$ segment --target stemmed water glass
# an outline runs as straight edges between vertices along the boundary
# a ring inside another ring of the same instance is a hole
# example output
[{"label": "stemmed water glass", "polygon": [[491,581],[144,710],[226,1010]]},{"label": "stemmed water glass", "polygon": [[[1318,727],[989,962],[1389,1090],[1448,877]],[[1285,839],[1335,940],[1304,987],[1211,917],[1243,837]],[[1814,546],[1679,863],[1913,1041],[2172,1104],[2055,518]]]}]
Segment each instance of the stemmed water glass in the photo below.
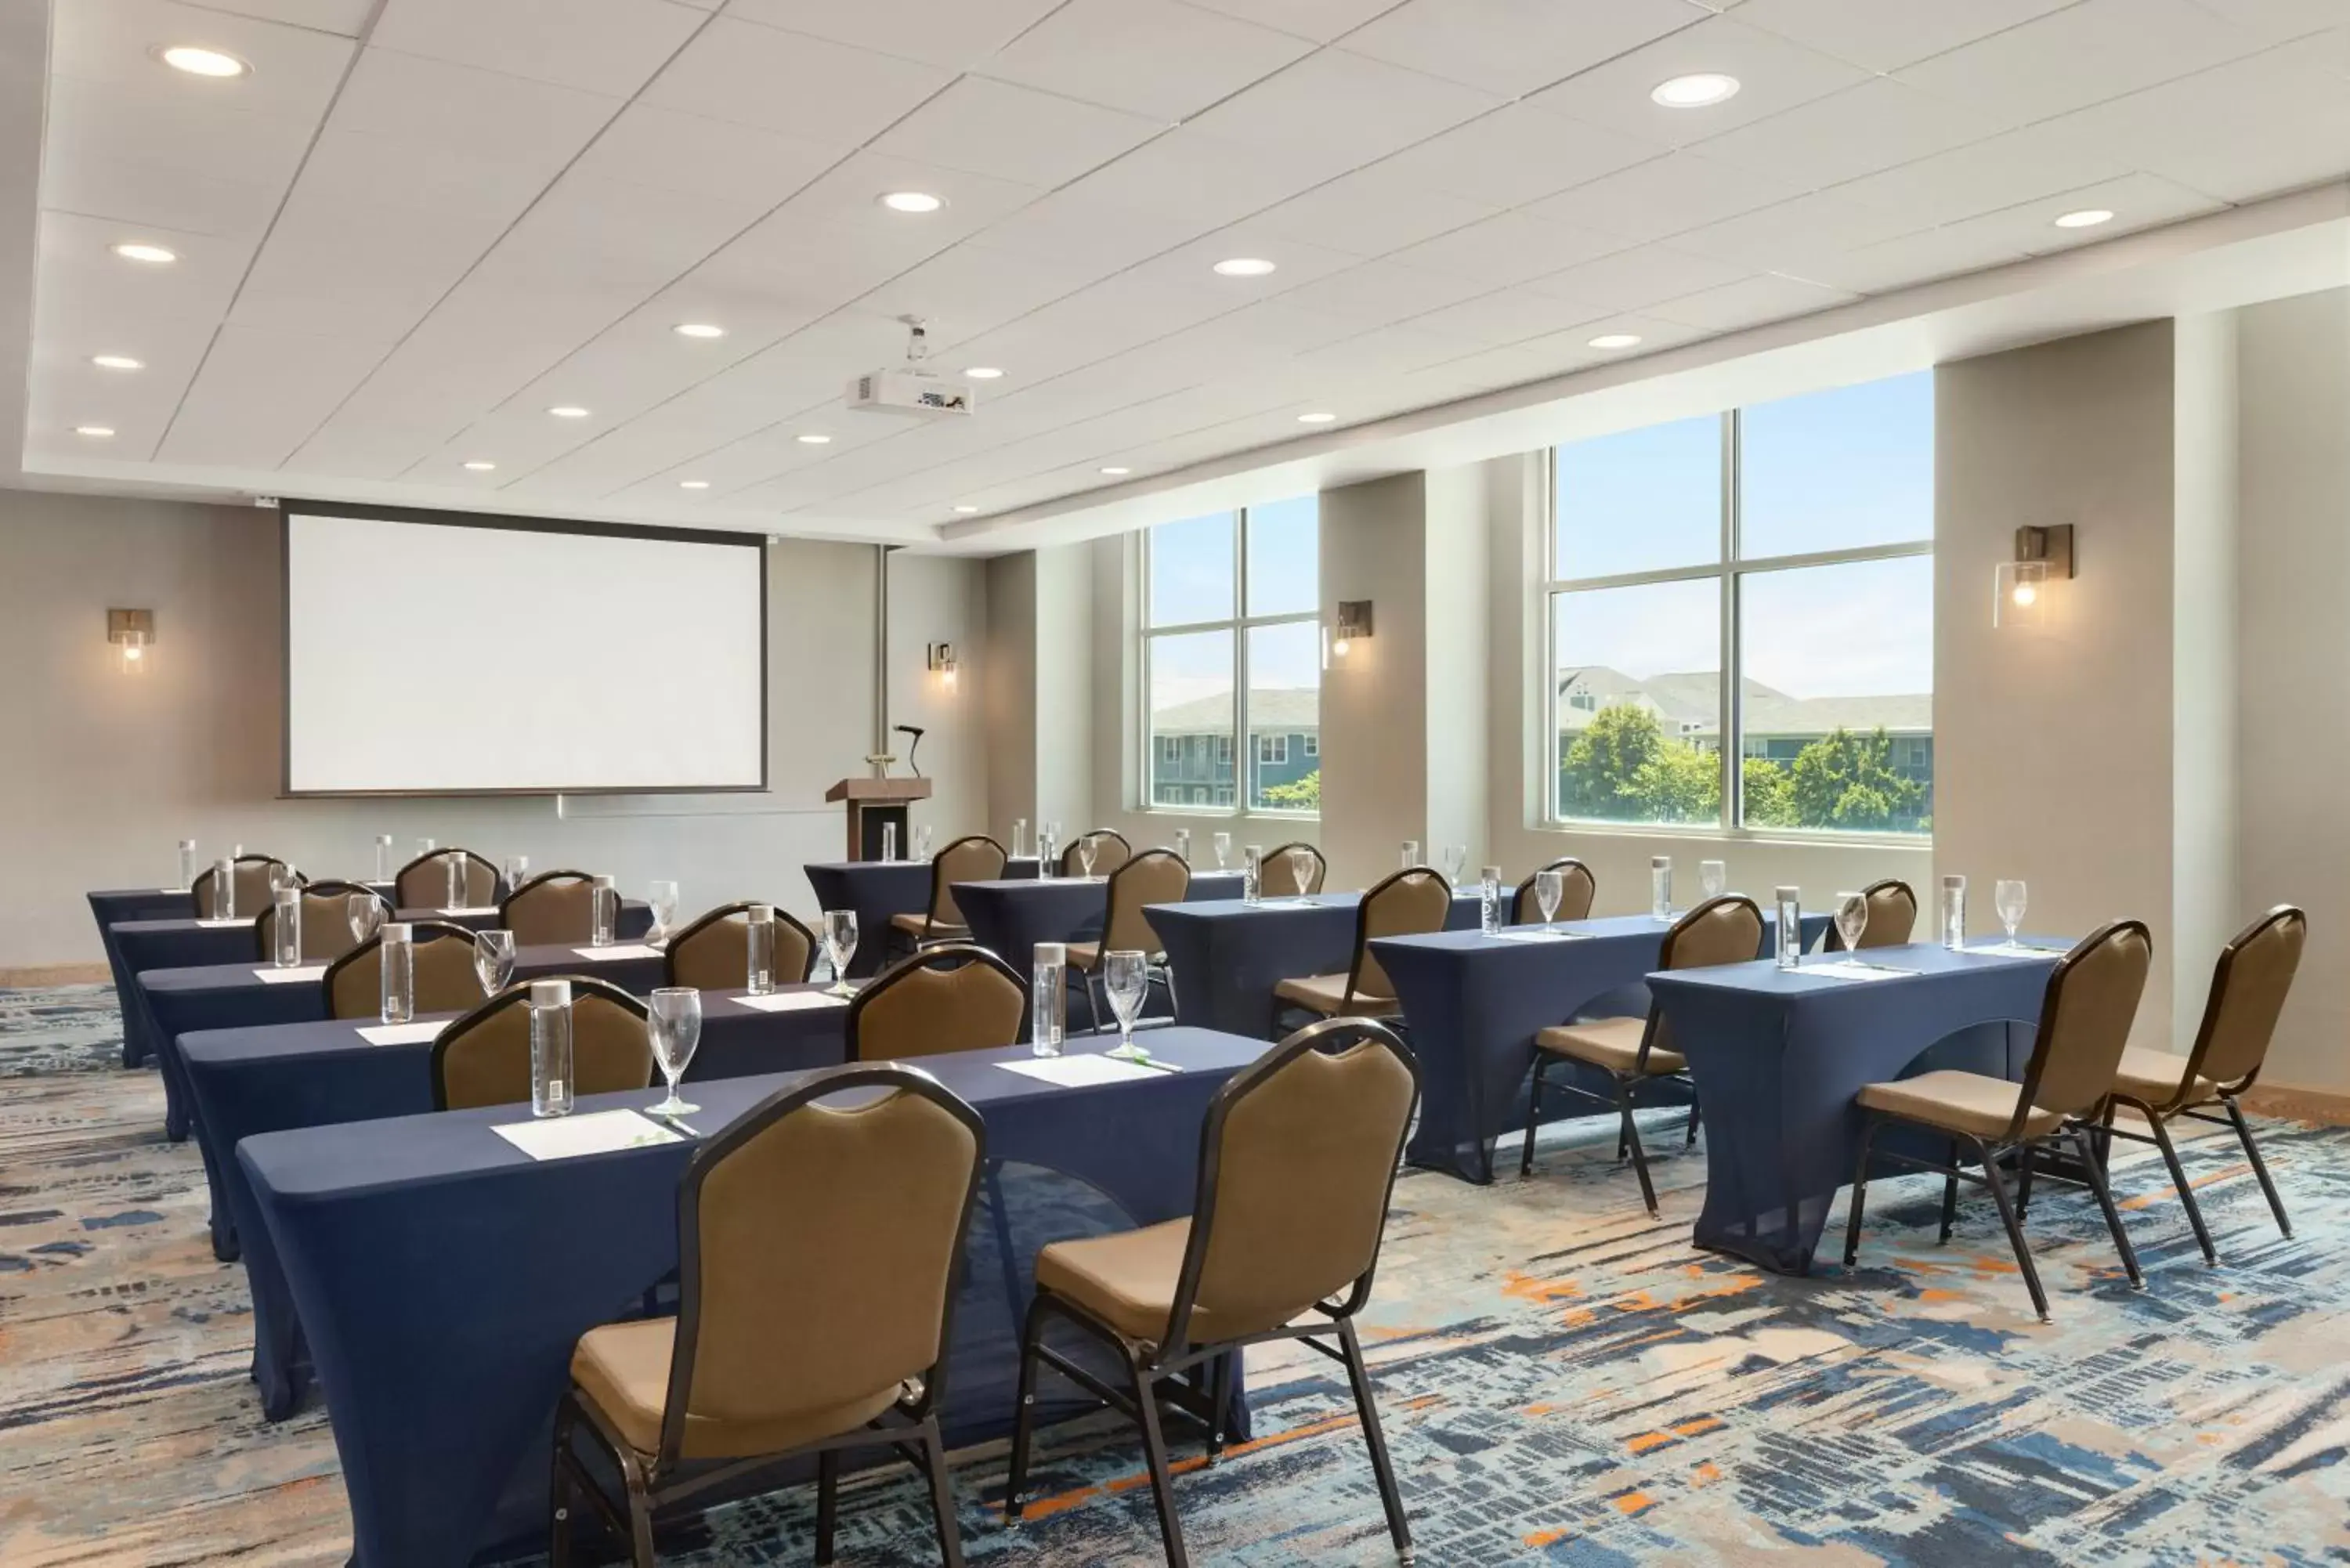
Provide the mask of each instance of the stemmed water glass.
[{"label": "stemmed water glass", "polygon": [[505,886],[509,896],[519,889],[528,878],[530,863],[527,855],[512,855],[505,858],[504,868]]},{"label": "stemmed water glass", "polygon": [[1704,897],[1709,899],[1721,896],[1726,886],[1726,863],[1719,859],[1706,859],[1700,862],[1700,887]]},{"label": "stemmed water glass", "polygon": [[1212,843],[1218,871],[1228,870],[1232,844],[1232,834],[1221,831],[1214,834]]},{"label": "stemmed water glass", "polygon": [[356,942],[364,942],[373,936],[382,920],[383,907],[380,900],[371,893],[355,892],[346,896],[345,909],[347,921]]},{"label": "stemmed water glass", "polygon": [[1865,932],[1868,922],[1868,901],[1862,893],[1848,891],[1838,893],[1834,921],[1846,952],[1856,951],[1859,940]]},{"label": "stemmed water glass", "polygon": [[1107,1054],[1124,1060],[1149,1061],[1149,1052],[1135,1044],[1133,1031],[1147,995],[1148,981],[1146,955],[1138,950],[1114,950],[1104,955],[1104,987],[1120,1032],[1120,1043]]},{"label": "stemmed water glass", "polygon": [[681,1100],[677,1087],[696,1050],[702,1030],[702,1013],[699,990],[688,987],[654,988],[648,1000],[648,1030],[655,1058],[669,1085],[666,1097],[650,1108],[654,1115],[673,1117],[695,1112],[699,1107]]},{"label": "stemmed water glass", "polygon": [[1400,869],[1411,870],[1422,864],[1422,859],[1419,841],[1402,841],[1399,853]]},{"label": "stemmed water glass", "polygon": [[1313,872],[1312,857],[1304,850],[1293,849],[1285,857],[1295,888],[1297,897],[1302,903],[1306,898]]},{"label": "stemmed water glass", "polygon": [[928,862],[931,857],[933,828],[931,824],[922,824],[915,826],[912,830],[911,857],[920,862]]},{"label": "stemmed water glass", "polygon": [[858,944],[858,917],[852,909],[823,911],[822,937],[835,976],[835,982],[825,993],[841,997],[854,996],[856,989],[848,981],[847,970]]},{"label": "stemmed water glass", "polygon": [[1082,877],[1091,879],[1100,843],[1095,836],[1089,834],[1078,838],[1076,846]]},{"label": "stemmed water glass", "polygon": [[515,946],[513,931],[503,929],[489,929],[476,931],[473,936],[473,959],[476,973],[485,996],[495,996],[510,982],[515,964]]},{"label": "stemmed water glass", "polygon": [[1556,869],[1544,869],[1537,872],[1534,884],[1535,896],[1544,930],[1550,929],[1556,911],[1562,902],[1564,891],[1564,874]]},{"label": "stemmed water glass", "polygon": [[2013,950],[2019,947],[2018,931],[2027,908],[2027,892],[2025,881],[2019,879],[2001,879],[1995,883],[1994,897],[1995,909],[2006,930],[2006,948]]},{"label": "stemmed water glass", "polygon": [[649,937],[654,940],[664,938],[677,912],[679,895],[678,884],[673,880],[661,879],[650,881],[648,890],[648,901],[652,922]]},{"label": "stemmed water glass", "polygon": [[1465,846],[1448,846],[1442,852],[1444,874],[1449,884],[1457,885],[1465,863],[1467,850]]}]

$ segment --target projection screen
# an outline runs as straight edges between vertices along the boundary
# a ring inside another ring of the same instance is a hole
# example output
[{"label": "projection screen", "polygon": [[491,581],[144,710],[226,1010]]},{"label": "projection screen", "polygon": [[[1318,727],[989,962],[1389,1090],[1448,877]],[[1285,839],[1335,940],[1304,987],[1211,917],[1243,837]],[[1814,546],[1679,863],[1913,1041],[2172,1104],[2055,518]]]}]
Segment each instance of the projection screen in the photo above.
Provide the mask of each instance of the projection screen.
[{"label": "projection screen", "polygon": [[288,794],[525,794],[754,790],[765,787],[765,577],[762,535],[662,530],[286,501],[282,513],[285,599],[285,789]]}]

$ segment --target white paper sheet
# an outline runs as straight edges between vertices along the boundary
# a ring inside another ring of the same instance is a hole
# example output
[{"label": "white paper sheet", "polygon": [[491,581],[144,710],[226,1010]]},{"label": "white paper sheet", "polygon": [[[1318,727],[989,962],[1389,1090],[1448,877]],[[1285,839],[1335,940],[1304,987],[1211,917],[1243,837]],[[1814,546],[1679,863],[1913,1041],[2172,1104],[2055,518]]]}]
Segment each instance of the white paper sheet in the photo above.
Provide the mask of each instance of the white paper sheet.
[{"label": "white paper sheet", "polygon": [[320,964],[285,968],[271,967],[255,969],[253,972],[264,983],[285,983],[320,980],[324,975],[328,966]]},{"label": "white paper sheet", "polygon": [[499,912],[497,906],[439,908],[433,912],[443,917],[492,916]]},{"label": "white paper sheet", "polygon": [[428,1043],[435,1039],[445,1024],[445,1021],[377,1025],[359,1027],[357,1032],[362,1039],[372,1044],[384,1046]]},{"label": "white paper sheet", "polygon": [[1996,956],[2026,957],[2054,959],[2063,957],[2065,950],[2049,947],[2040,947],[2021,943],[2011,943],[2003,940],[1999,942],[1968,947],[1961,950],[1964,953]]},{"label": "white paper sheet", "polygon": [[651,959],[660,956],[657,950],[648,946],[631,943],[600,947],[577,947],[571,950],[588,961],[601,961],[637,959]]},{"label": "white paper sheet", "polygon": [[1801,965],[1795,972],[1804,975],[1864,981],[1898,978],[1915,971],[1877,966],[1849,960],[1823,962],[1807,962]]},{"label": "white paper sheet", "polygon": [[533,1158],[540,1161],[683,1141],[681,1135],[629,1108],[494,1126],[493,1130]]},{"label": "white paper sheet", "polygon": [[1590,933],[1561,930],[1547,930],[1537,928],[1534,929],[1506,929],[1492,933],[1496,940],[1522,942],[1552,942],[1590,939]]},{"label": "white paper sheet", "polygon": [[1004,1069],[1061,1086],[1087,1086],[1174,1075],[1156,1068],[1100,1054],[1081,1054],[1054,1058],[1044,1058],[997,1064]]},{"label": "white paper sheet", "polygon": [[253,919],[244,918],[200,918],[194,922],[202,929],[224,929],[252,926],[255,922]]},{"label": "white paper sheet", "polygon": [[762,995],[743,994],[735,998],[743,1006],[772,1012],[847,1007],[850,999],[828,994],[822,992],[799,992]]}]

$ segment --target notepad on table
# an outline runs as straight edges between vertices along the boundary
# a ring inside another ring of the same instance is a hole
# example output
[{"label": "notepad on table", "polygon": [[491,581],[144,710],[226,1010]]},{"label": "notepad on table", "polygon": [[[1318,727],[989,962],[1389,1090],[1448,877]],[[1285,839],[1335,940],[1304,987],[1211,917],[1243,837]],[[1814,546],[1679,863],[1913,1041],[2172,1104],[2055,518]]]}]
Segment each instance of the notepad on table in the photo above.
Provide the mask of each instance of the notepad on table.
[{"label": "notepad on table", "polygon": [[617,944],[601,947],[578,947],[571,950],[582,958],[593,961],[658,958],[661,955],[653,948],[640,944]]},{"label": "notepad on table", "polygon": [[816,991],[758,995],[743,994],[734,999],[745,1006],[771,1012],[846,1007],[850,999]]},{"label": "notepad on table", "polygon": [[496,905],[482,907],[457,907],[438,909],[433,912],[443,917],[477,917],[496,915],[499,911]]},{"label": "notepad on table", "polygon": [[682,1141],[681,1135],[631,1109],[624,1109],[496,1125],[491,1129],[533,1158],[542,1160],[569,1158]]},{"label": "notepad on table", "polygon": [[442,1022],[413,1022],[406,1023],[384,1024],[359,1027],[357,1033],[370,1044],[385,1046],[429,1043],[435,1039],[444,1025]]},{"label": "notepad on table", "polygon": [[1589,940],[1591,933],[1531,928],[1501,930],[1491,933],[1495,940],[1521,942],[1543,942]]},{"label": "notepad on table", "polygon": [[283,983],[318,980],[324,976],[328,966],[319,964],[283,968],[275,967],[256,968],[253,971],[262,983]]},{"label": "notepad on table", "polygon": [[2053,947],[2044,947],[2002,940],[1999,942],[1970,947],[1960,950],[1965,953],[1995,956],[2059,958],[2068,950]]},{"label": "notepad on table", "polygon": [[1003,1069],[1061,1086],[1087,1086],[1139,1080],[1170,1075],[1163,1070],[1100,1054],[1082,1054],[1073,1055],[996,1064]]},{"label": "notepad on table", "polygon": [[251,919],[231,917],[227,918],[198,918],[195,922],[202,929],[223,929],[251,926],[255,922]]},{"label": "notepad on table", "polygon": [[1805,975],[1856,980],[1886,980],[1917,972],[1905,970],[1846,960],[1801,965],[1796,972]]}]

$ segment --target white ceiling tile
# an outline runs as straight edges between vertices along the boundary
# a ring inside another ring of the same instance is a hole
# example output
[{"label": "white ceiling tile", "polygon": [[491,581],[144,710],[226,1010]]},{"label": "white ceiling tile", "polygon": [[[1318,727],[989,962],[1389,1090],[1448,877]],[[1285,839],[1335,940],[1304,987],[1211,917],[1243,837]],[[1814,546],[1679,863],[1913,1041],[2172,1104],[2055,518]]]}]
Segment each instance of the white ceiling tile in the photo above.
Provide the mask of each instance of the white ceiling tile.
[{"label": "white ceiling tile", "polygon": [[1355,319],[1358,330],[1414,317],[1486,293],[1491,286],[1455,274],[1429,271],[1385,261],[1371,261],[1315,281],[1282,296],[1307,308]]},{"label": "white ceiling tile", "polygon": [[508,75],[622,98],[635,94],[708,16],[661,0],[386,0],[368,37],[368,46],[497,71]]},{"label": "white ceiling tile", "polygon": [[1395,253],[1392,260],[1412,268],[1456,275],[1496,286],[1521,282],[1623,248],[1623,240],[1594,230],[1513,211]]},{"label": "white ceiling tile", "polygon": [[[1190,241],[1131,269],[1128,275],[1144,286],[1161,284],[1205,288],[1232,309],[1284,294],[1361,264],[1363,257],[1274,235],[1252,220]],[[1219,262],[1238,257],[1274,262],[1274,273],[1254,276],[1226,276],[1212,270]]]},{"label": "white ceiling tile", "polygon": [[1856,300],[1856,295],[1798,279],[1766,274],[1648,307],[1647,315],[1712,331],[1729,331],[1812,313]]},{"label": "white ceiling tile", "polygon": [[1503,100],[1492,94],[1340,49],[1324,49],[1224,99],[1187,123],[1197,132],[1247,146],[1274,145],[1327,154],[1334,168],[1353,168],[1448,130],[1499,106]]},{"label": "white ceiling tile", "polygon": [[927,65],[720,16],[701,30],[641,93],[639,102],[750,125],[818,143],[861,143],[889,126],[947,84],[952,73]]},{"label": "white ceiling tile", "polygon": [[477,149],[439,140],[329,130],[319,134],[303,168],[297,187],[307,193],[349,202],[364,202],[432,212],[456,212],[510,222],[546,189],[553,172],[553,160],[544,157],[508,159],[497,144]]},{"label": "white ceiling tile", "polygon": [[1830,185],[1942,152],[2005,128],[1975,108],[1973,99],[1951,101],[1887,78],[1875,78],[1855,88],[1699,142],[1696,151],[1720,161],[1809,189]]},{"label": "white ceiling tile", "polygon": [[1520,286],[1499,290],[1411,319],[1409,326],[1501,347],[1556,332],[1610,314],[1615,307],[1606,301],[1574,299],[1563,294]]},{"label": "white ceiling tile", "polygon": [[[1555,375],[1596,365],[1627,362],[1717,335],[1712,329],[1691,324],[1667,320],[1652,314],[1627,314],[1582,324],[1560,333],[1513,346],[1513,353],[1532,357],[1547,367],[1545,374]],[[1591,348],[1591,338],[1628,333],[1641,339],[1636,351]]]},{"label": "white ceiling tile", "polygon": [[1918,228],[1954,222],[2043,195],[2127,173],[2129,161],[2079,130],[2055,120],[2019,130],[1832,187],[1829,193],[1905,220]]},{"label": "white ceiling tile", "polygon": [[1323,43],[1332,42],[1392,6],[1397,0],[1190,0],[1194,5]]},{"label": "white ceiling tile", "polygon": [[[1867,73],[1844,62],[1725,16],[1713,16],[1586,71],[1526,100],[1535,107],[1658,144],[1681,146],[1828,95],[1864,80]],[[1650,90],[1667,79],[1700,72],[1723,73],[1738,79],[1742,88],[1723,103],[1695,109],[1669,109],[1653,102]]]},{"label": "white ceiling tile", "polygon": [[1157,139],[1068,186],[1067,191],[1091,202],[1183,215],[1213,225],[1230,222],[1274,204],[1322,182],[1335,172],[1323,160],[1299,156],[1286,149],[1245,147],[1203,136],[1183,128]]},{"label": "white ceiling tile", "polygon": [[1248,225],[1267,234],[1314,243],[1357,256],[1377,256],[1495,214],[1498,207],[1408,187],[1386,164],[1378,164],[1340,177],[1250,218]]},{"label": "white ceiling tile", "polygon": [[231,325],[222,327],[157,454],[161,462],[251,468],[275,468],[295,451],[381,358],[381,345]]},{"label": "white ceiling tile", "polygon": [[784,201],[852,151],[848,144],[808,140],[639,102],[631,104],[608,124],[571,167],[578,173],[723,198],[745,200],[772,206]]},{"label": "white ceiling tile", "polygon": [[[2005,244],[2037,255],[2099,244],[2121,234],[2218,211],[2223,204],[2198,192],[2146,173],[2134,174],[2046,197],[1996,213],[1985,214],[1953,227],[1970,237]],[[2116,214],[2111,223],[2086,229],[2061,229],[2053,221],[2065,213],[2093,208],[2110,210]]]},{"label": "white ceiling tile", "polygon": [[1426,368],[1491,346],[1465,334],[1436,332],[1408,323],[1384,327],[1298,356],[1294,362],[1298,370],[1319,386],[1342,385],[1355,378],[1401,373]]},{"label": "white ceiling tile", "polygon": [[2343,26],[2347,19],[2343,0],[2198,0],[2200,5],[2236,24],[2272,40],[2281,40],[2302,37]]},{"label": "white ceiling tile", "polygon": [[972,245],[1047,261],[1066,260],[1106,275],[1192,238],[1212,226],[1201,221],[1153,209],[1121,207],[1088,199],[1079,192],[1054,192],[990,224],[965,242]]},{"label": "white ceiling tile", "polygon": [[621,107],[618,99],[446,62],[370,48],[363,52],[328,119],[329,130],[436,143],[468,152],[493,147],[503,162],[538,165],[551,180]]},{"label": "white ceiling tile", "polygon": [[1800,195],[1797,187],[1729,166],[1698,153],[1677,153],[1628,168],[1538,202],[1526,210],[1534,215],[1620,236],[1627,242],[1656,240]]},{"label": "white ceiling tile", "polygon": [[1345,37],[1347,49],[1513,97],[1527,94],[1709,16],[1706,9],[1683,0],[1409,0]]},{"label": "white ceiling tile", "polygon": [[294,178],[315,128],[314,122],[240,113],[165,99],[145,99],[126,88],[59,77],[51,78],[44,143],[44,169],[52,172],[90,161],[138,166],[204,179],[231,181],[282,193]]},{"label": "white ceiling tile", "polygon": [[80,155],[52,158],[44,168],[39,192],[44,205],[54,211],[150,223],[176,231],[257,243],[274,216],[284,192],[284,186],[211,178],[155,163]]},{"label": "white ceiling tile", "polygon": [[593,280],[636,286],[647,294],[680,276],[758,222],[766,208],[756,201],[730,200],[573,173],[559,180],[516,222],[484,265],[486,271],[519,286],[536,278]]},{"label": "white ceiling tile", "polygon": [[1879,294],[2027,259],[2020,248],[2002,242],[1998,235],[1972,231],[1963,225],[1918,232],[1809,263],[1809,275],[1814,281],[1860,294]]},{"label": "white ceiling tile", "polygon": [[986,75],[1173,122],[1187,118],[1306,54],[1312,46],[1297,37],[1168,0],[1071,0],[984,62]]},{"label": "white ceiling tile", "polygon": [[1900,80],[1962,103],[2005,127],[2042,119],[2128,93],[2254,51],[2262,40],[2188,0],[2085,0],[2080,3],[1900,70]]},{"label": "white ceiling tile", "polygon": [[1517,103],[1407,149],[1364,172],[1392,177],[1399,186],[1425,193],[1505,207],[1518,206],[1663,154],[1664,145],[1625,135]]},{"label": "white ceiling tile", "polygon": [[[75,0],[49,8],[54,20],[49,56],[52,78],[127,89],[130,101],[160,117],[219,115],[283,119],[314,125],[333,97],[355,48],[350,37],[168,0]],[[185,43],[225,51],[249,63],[253,70],[235,78],[203,78],[161,66],[151,52],[157,46]]]},{"label": "white ceiling tile", "polygon": [[[1033,185],[868,151],[844,160],[795,194],[778,211],[777,219],[786,223],[821,223],[920,247],[923,255],[972,234],[1027,204],[1043,192]],[[944,208],[927,213],[904,213],[884,207],[879,200],[887,192],[918,190],[943,198]]]},{"label": "white ceiling tile", "polygon": [[1675,248],[1714,258],[1755,272],[1775,271],[1812,278],[1818,260],[1894,238],[1918,226],[1905,220],[1847,202],[1832,193],[1812,193],[1679,235],[1672,242]]},{"label": "white ceiling tile", "polygon": [[1891,71],[2074,4],[2074,0],[1746,0],[1734,14],[1742,23],[1775,33],[1875,71]]},{"label": "white ceiling tile", "polygon": [[1539,292],[1556,293],[1572,301],[1595,301],[1611,311],[1638,310],[1663,299],[1676,297],[1732,283],[1761,270],[1660,244],[1644,244],[1534,279],[1525,286]]},{"label": "white ceiling tile", "polygon": [[311,30],[357,37],[362,33],[378,0],[205,0],[206,8],[259,19],[286,23]]},{"label": "white ceiling tile", "polygon": [[871,143],[873,151],[1046,187],[1058,186],[1135,148],[1166,130],[1161,121],[980,77],[963,77],[909,115]]},{"label": "white ceiling tile", "polygon": [[858,301],[857,309],[892,317],[908,314],[924,318],[939,345],[962,341],[1082,288],[1104,275],[1086,265],[1039,260],[965,244],[952,248],[888,282]]},{"label": "white ceiling tile", "polygon": [[2054,130],[2073,132],[2137,167],[2215,197],[2239,202],[2343,175],[2350,142],[2350,80],[2324,68],[2296,43],[2085,109],[2053,122]]},{"label": "white ceiling tile", "polygon": [[240,324],[296,333],[390,343],[409,330],[489,247],[503,226],[500,221],[461,213],[432,213],[374,205],[361,200],[296,192],[247,277],[228,319]]},{"label": "white ceiling tile", "polygon": [[1054,9],[1060,0],[733,0],[726,12],[730,16],[959,71],[972,68]]}]

